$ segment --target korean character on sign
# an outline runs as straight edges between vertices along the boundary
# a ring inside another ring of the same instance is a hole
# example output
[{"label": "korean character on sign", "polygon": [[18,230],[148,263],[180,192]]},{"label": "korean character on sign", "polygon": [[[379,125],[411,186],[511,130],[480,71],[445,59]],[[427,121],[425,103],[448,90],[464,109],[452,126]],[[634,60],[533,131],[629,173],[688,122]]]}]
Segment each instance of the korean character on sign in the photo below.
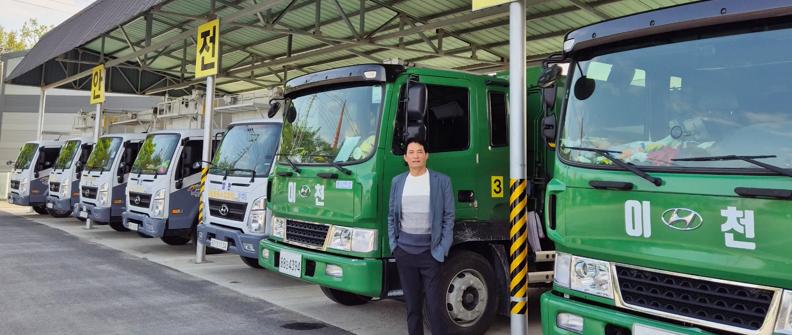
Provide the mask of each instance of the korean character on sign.
[{"label": "korean character on sign", "polygon": [[[754,210],[739,210],[735,207],[731,207],[721,210],[721,215],[726,218],[726,222],[721,225],[721,230],[725,236],[725,245],[730,248],[752,250],[756,249],[755,239],[754,218]],[[735,235],[741,236],[737,239]]]}]

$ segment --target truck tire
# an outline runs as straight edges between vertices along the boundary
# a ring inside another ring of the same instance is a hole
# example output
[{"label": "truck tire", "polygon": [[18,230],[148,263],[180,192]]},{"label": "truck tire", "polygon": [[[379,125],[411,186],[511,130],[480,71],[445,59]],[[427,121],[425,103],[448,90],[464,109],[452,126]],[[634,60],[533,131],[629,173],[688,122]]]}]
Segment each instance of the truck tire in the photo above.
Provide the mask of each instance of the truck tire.
[{"label": "truck tire", "polygon": [[41,205],[43,206],[32,206],[33,210],[38,214],[43,215],[48,215],[50,214],[48,210],[45,205]]},{"label": "truck tire", "polygon": [[[499,299],[496,290],[496,278],[495,273],[486,258],[477,253],[463,250],[452,254],[446,260],[442,267],[440,274],[440,289],[435,298],[446,302],[447,312],[442,316],[449,334],[484,334],[491,325],[496,314]],[[424,321],[429,327],[429,319],[427,314],[428,308],[424,305]]]},{"label": "truck tire", "polygon": [[324,295],[328,298],[336,303],[348,306],[353,306],[365,304],[369,302],[373,298],[352,293],[342,291],[322,286],[321,289]]},{"label": "truck tire", "polygon": [[[262,266],[258,263],[258,259],[257,258],[253,258],[242,256],[240,256],[241,260],[247,265],[252,268],[257,269],[262,269]],[[207,254],[209,249],[211,249],[212,248],[207,248]]]},{"label": "truck tire", "polygon": [[109,225],[112,229],[117,231],[120,232],[125,232],[129,231],[128,229],[124,227],[122,222],[116,221],[111,220],[109,224]]},{"label": "truck tire", "polygon": [[64,218],[72,215],[72,210],[62,211],[58,211],[52,210],[48,213],[52,216],[56,218]]},{"label": "truck tire", "polygon": [[186,236],[164,236],[160,238],[163,242],[169,245],[184,245],[191,241],[191,237],[190,236],[184,237]]}]

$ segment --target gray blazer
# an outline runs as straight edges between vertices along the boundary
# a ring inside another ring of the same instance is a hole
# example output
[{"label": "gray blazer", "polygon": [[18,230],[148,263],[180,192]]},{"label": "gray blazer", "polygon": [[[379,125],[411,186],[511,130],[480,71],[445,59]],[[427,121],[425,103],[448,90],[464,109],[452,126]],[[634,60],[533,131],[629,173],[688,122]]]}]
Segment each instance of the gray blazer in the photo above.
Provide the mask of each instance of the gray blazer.
[{"label": "gray blazer", "polygon": [[[443,262],[449,251],[453,241],[453,234],[455,215],[455,203],[451,180],[448,176],[441,173],[429,170],[430,178],[430,217],[432,221],[431,232],[431,254],[438,262]],[[392,254],[397,246],[397,241],[400,230],[401,208],[401,202],[404,186],[408,172],[393,177],[390,193],[388,219],[388,230],[390,249]]]}]

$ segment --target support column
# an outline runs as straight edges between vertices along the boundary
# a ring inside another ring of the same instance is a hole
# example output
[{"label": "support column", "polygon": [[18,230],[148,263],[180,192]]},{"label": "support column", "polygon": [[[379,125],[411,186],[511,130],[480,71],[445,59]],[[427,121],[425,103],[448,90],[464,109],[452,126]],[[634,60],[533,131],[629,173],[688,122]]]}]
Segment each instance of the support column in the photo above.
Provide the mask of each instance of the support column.
[{"label": "support column", "polygon": [[[206,79],[206,94],[204,106],[204,134],[202,156],[202,171],[200,183],[200,197],[198,219],[198,225],[203,224],[205,216],[207,197],[205,190],[205,185],[209,166],[212,143],[212,117],[215,83],[215,76],[208,76]],[[196,235],[196,257],[195,262],[200,264],[205,261],[206,247]]]},{"label": "support column", "polygon": [[[99,136],[101,136],[101,130],[100,132],[102,113],[102,109],[103,103],[99,103],[95,105],[95,116],[94,137],[93,135],[94,143],[94,149],[98,144],[99,140]],[[89,230],[93,229],[93,223],[90,218],[86,218],[85,225],[85,229]]]},{"label": "support column", "polygon": [[524,0],[518,0],[510,3],[510,16],[509,25],[510,39],[509,48],[510,52],[509,61],[510,100],[509,105],[510,187],[509,207],[510,237],[511,242],[510,251],[510,293],[511,335],[524,335],[527,331],[527,275],[528,269],[527,258],[528,254],[526,217],[527,192],[526,169],[526,129],[525,125],[526,103],[526,59],[525,55],[526,39],[525,31],[526,27],[525,8]]},{"label": "support column", "polygon": [[46,90],[43,86],[41,89],[40,96],[38,114],[37,136],[37,140],[41,141],[43,139],[45,106],[46,106]]}]

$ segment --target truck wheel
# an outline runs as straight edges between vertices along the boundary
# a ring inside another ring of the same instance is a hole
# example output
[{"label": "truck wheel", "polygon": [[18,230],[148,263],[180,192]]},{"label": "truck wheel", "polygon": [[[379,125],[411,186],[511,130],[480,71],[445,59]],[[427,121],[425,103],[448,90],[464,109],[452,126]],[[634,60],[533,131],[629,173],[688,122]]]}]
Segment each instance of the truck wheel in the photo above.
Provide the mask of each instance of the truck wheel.
[{"label": "truck wheel", "polygon": [[[493,322],[496,312],[498,299],[496,291],[496,279],[494,271],[485,258],[479,254],[468,251],[460,251],[452,254],[442,267],[440,274],[440,290],[437,294],[445,297],[433,297],[446,301],[447,312],[442,316],[449,334],[484,334]],[[429,326],[429,319],[427,314],[428,308],[424,306],[424,322]]]},{"label": "truck wheel", "polygon": [[50,215],[56,218],[62,218],[66,217],[71,216],[72,212],[72,210],[64,211],[57,211],[53,210],[49,212]]},{"label": "truck wheel", "polygon": [[[241,260],[247,265],[252,268],[258,269],[262,269],[262,266],[258,263],[258,259],[256,258],[244,257],[246,256],[240,256]],[[207,248],[207,254],[209,249],[211,249],[212,248]]]},{"label": "truck wheel", "polygon": [[164,236],[160,238],[163,242],[169,245],[184,245],[191,241],[191,237],[177,236]]},{"label": "truck wheel", "polygon": [[32,206],[33,210],[38,214],[43,215],[48,215],[50,214],[46,207],[47,206]]},{"label": "truck wheel", "polygon": [[125,232],[129,231],[128,229],[124,227],[122,222],[116,221],[111,220],[109,224],[110,227],[114,230],[121,232]]},{"label": "truck wheel", "polygon": [[321,289],[325,296],[331,300],[337,303],[348,306],[353,306],[365,304],[369,302],[373,298],[352,293],[342,291],[322,286]]}]

